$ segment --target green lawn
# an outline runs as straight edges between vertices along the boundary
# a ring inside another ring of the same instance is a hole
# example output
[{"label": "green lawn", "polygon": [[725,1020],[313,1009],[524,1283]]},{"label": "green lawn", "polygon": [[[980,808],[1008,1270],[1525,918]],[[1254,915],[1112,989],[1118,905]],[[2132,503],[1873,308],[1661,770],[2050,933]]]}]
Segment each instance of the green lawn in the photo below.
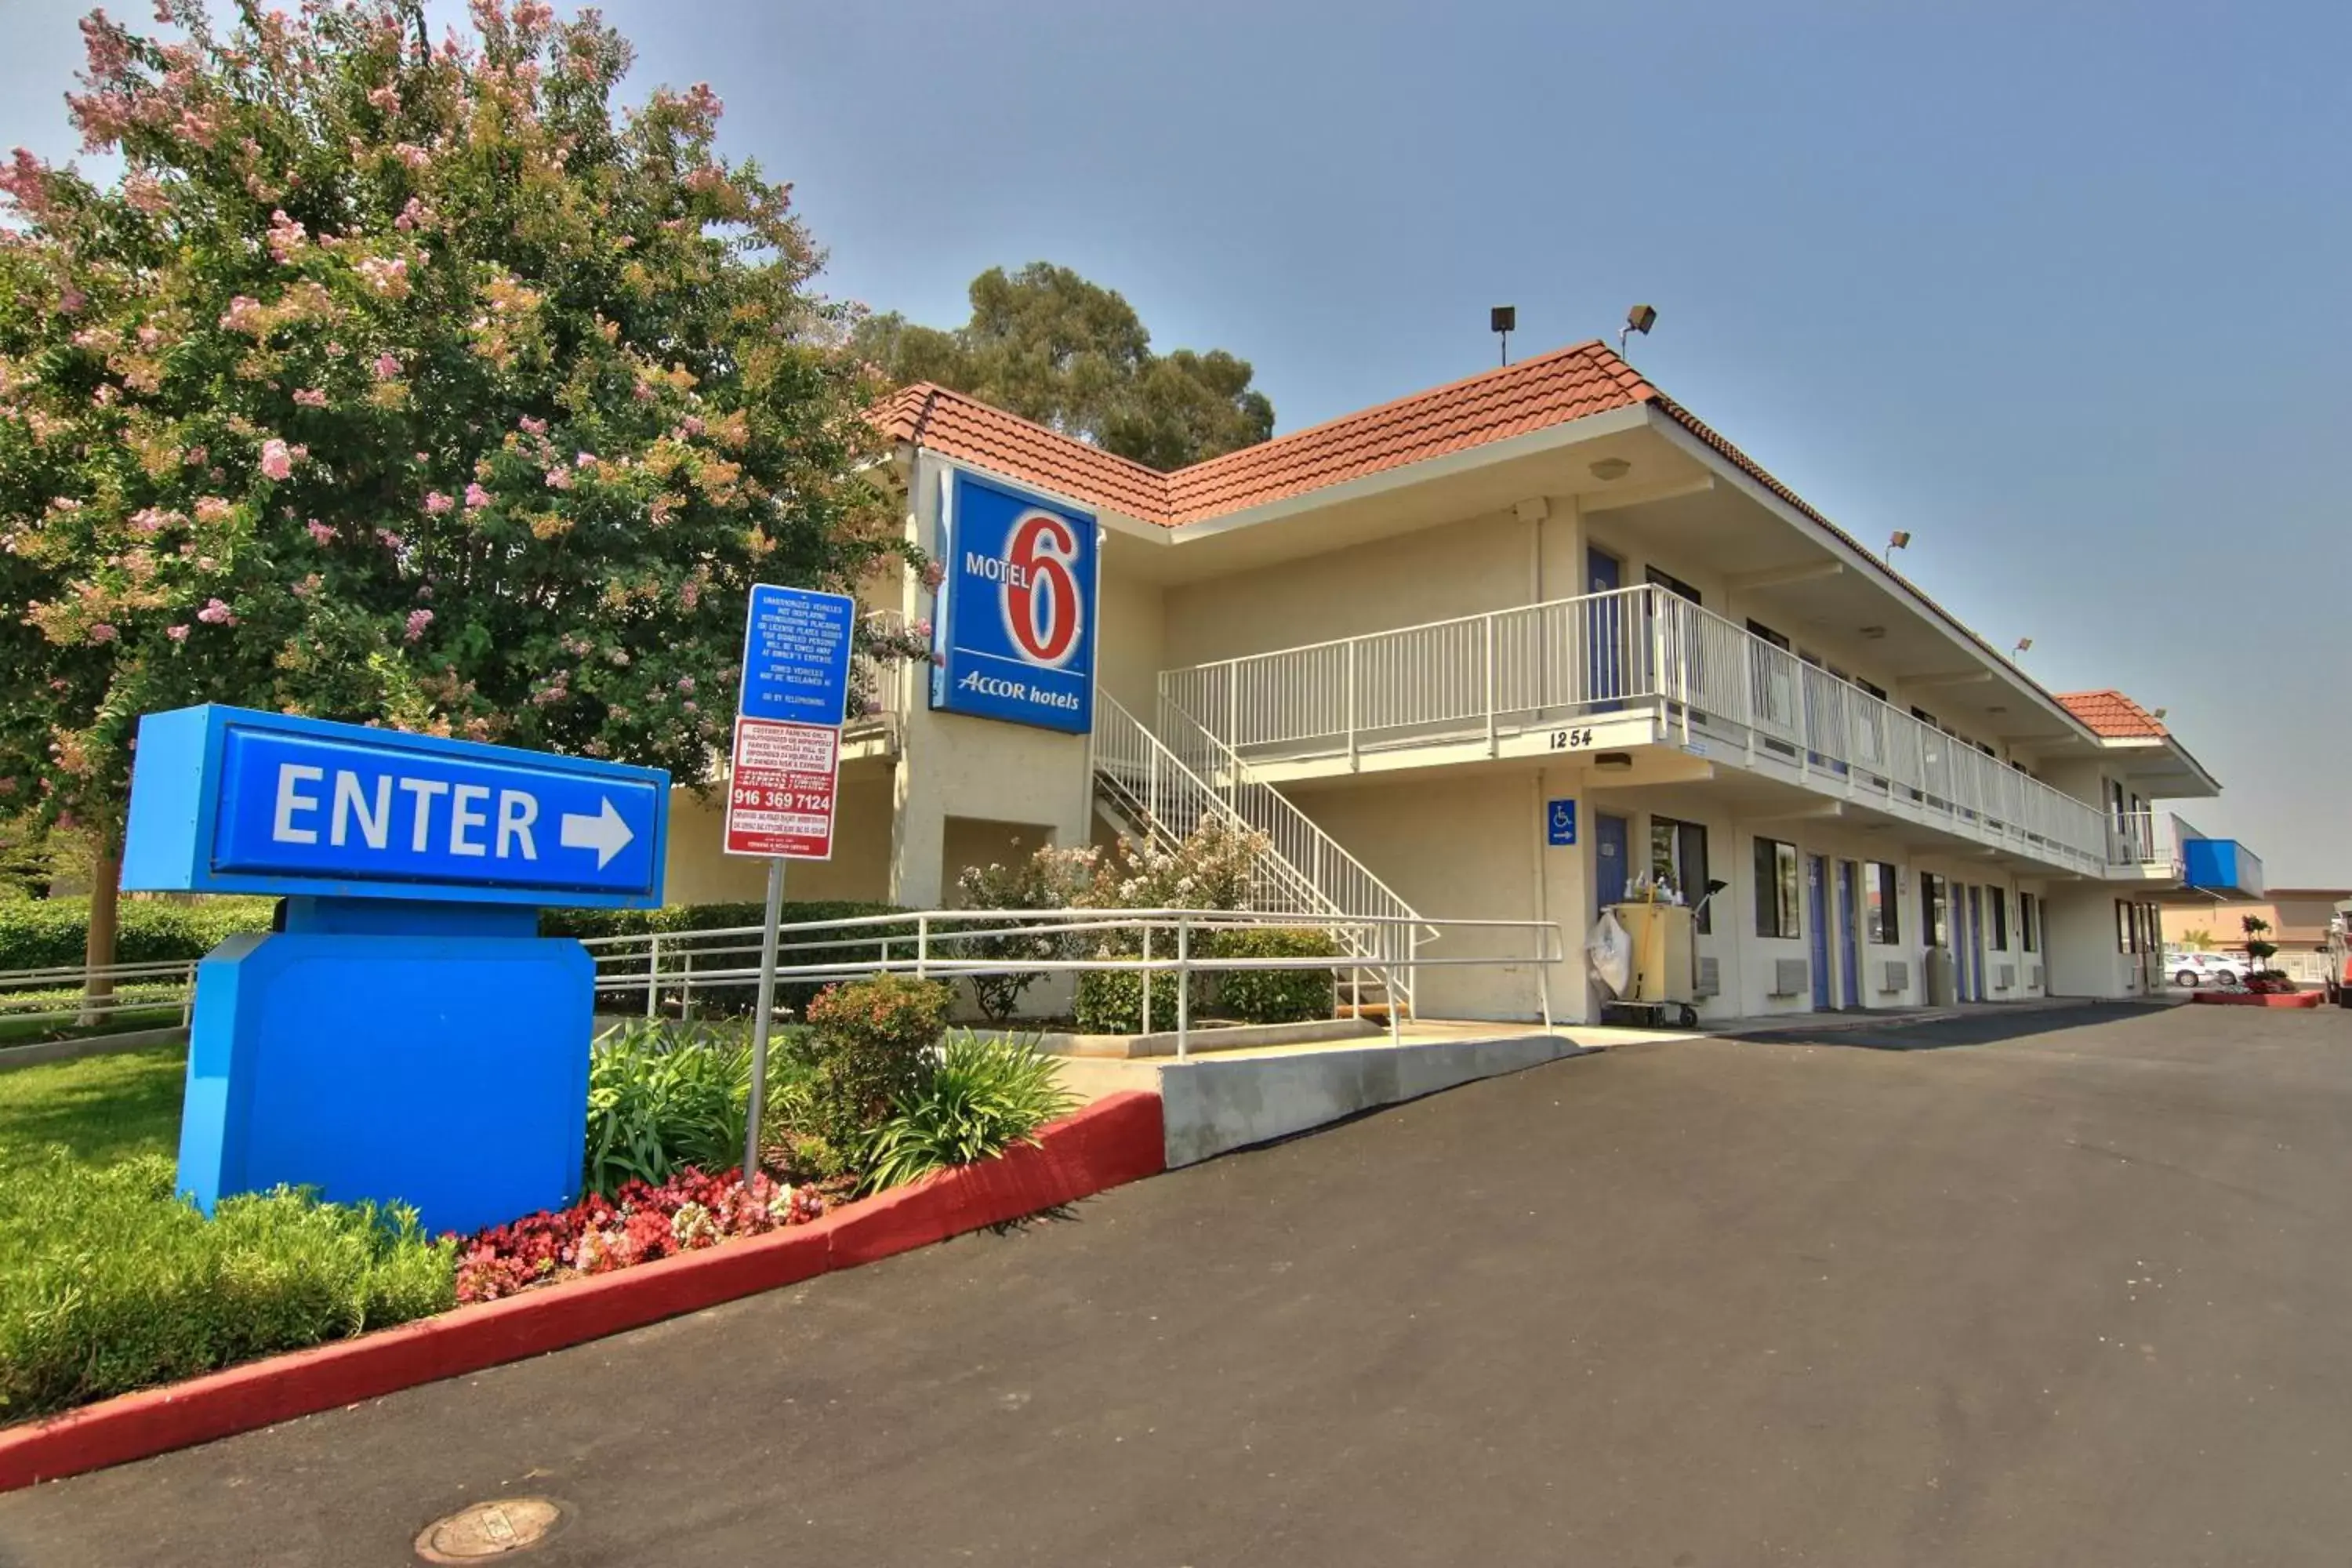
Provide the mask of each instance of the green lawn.
[{"label": "green lawn", "polygon": [[81,1161],[108,1164],[142,1153],[176,1154],[186,1047],[174,1045],[0,1071],[0,1173],[26,1165],[51,1145],[63,1143]]}]

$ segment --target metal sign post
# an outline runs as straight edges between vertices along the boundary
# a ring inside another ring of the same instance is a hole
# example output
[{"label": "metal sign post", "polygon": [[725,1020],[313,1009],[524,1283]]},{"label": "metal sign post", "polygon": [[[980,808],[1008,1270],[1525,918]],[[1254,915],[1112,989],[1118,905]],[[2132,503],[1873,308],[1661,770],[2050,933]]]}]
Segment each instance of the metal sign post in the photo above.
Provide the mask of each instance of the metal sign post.
[{"label": "metal sign post", "polygon": [[752,1053],[742,1169],[746,1179],[758,1169],[768,1052],[772,1026],[786,859],[830,859],[837,790],[841,729],[845,722],[856,601],[847,595],[759,584],[751,590],[725,826],[724,852],[768,858],[768,873],[760,967],[752,1027]]}]

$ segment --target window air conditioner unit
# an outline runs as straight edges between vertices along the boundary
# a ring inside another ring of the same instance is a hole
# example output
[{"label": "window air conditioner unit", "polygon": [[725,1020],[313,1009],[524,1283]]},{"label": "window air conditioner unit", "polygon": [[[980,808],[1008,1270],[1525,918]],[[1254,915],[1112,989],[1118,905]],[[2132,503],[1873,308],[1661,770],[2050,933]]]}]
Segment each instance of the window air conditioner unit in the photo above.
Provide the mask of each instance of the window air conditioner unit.
[{"label": "window air conditioner unit", "polygon": [[1884,994],[1900,994],[1908,988],[1908,965],[1906,961],[1890,960],[1884,963],[1880,992]]},{"label": "window air conditioner unit", "polygon": [[1794,996],[1804,993],[1809,985],[1809,964],[1806,959],[1783,959],[1775,960],[1773,990],[1769,994],[1775,997]]},{"label": "window air conditioner unit", "polygon": [[2015,966],[2011,963],[2004,963],[1998,966],[1996,979],[1996,989],[2006,991],[2013,988],[2015,984]]}]

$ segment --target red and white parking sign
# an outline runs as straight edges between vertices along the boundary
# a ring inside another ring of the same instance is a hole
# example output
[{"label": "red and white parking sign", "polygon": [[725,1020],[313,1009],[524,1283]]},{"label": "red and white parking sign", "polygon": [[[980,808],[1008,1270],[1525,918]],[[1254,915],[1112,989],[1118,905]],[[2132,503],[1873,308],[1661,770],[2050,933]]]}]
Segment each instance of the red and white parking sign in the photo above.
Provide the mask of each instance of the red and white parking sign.
[{"label": "red and white parking sign", "polygon": [[738,855],[824,860],[831,858],[837,781],[839,730],[829,726],[738,717],[725,826],[725,852]]}]

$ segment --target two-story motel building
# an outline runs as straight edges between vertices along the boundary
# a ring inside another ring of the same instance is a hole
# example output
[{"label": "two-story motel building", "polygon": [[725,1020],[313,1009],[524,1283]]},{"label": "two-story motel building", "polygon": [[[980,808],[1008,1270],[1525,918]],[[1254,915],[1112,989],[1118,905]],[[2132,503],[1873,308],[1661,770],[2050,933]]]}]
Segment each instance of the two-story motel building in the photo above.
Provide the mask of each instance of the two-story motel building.
[{"label": "two-story motel building", "polygon": [[[1099,529],[1089,723],[1083,734],[943,710],[929,668],[880,670],[877,713],[846,739],[834,859],[791,868],[790,895],[940,905],[963,866],[1234,810],[1271,836],[1285,903],[1346,913],[1559,921],[1570,956],[1547,976],[1557,1016],[1595,1017],[1581,946],[1594,915],[1645,873],[1696,896],[1721,880],[1696,936],[1703,1016],[1915,1006],[1929,1000],[1930,965],[1961,1001],[2129,995],[2161,986],[2158,905],[2183,891],[2186,825],[2155,802],[2216,796],[2220,784],[2152,715],[2116,691],[2054,695],[1599,342],[1554,352],[1167,474],[1150,469],[941,388],[909,386],[883,409],[913,537],[946,566],[957,594],[960,485],[997,484]],[[1523,1020],[1539,1009],[1534,966],[1428,968],[1410,998],[1425,1016]],[[669,886],[675,900],[756,896],[760,866],[720,857],[714,810],[680,800]],[[933,594],[911,579],[869,591],[872,612],[946,623]],[[1464,954],[1480,939],[1457,930],[1441,940]]]}]

